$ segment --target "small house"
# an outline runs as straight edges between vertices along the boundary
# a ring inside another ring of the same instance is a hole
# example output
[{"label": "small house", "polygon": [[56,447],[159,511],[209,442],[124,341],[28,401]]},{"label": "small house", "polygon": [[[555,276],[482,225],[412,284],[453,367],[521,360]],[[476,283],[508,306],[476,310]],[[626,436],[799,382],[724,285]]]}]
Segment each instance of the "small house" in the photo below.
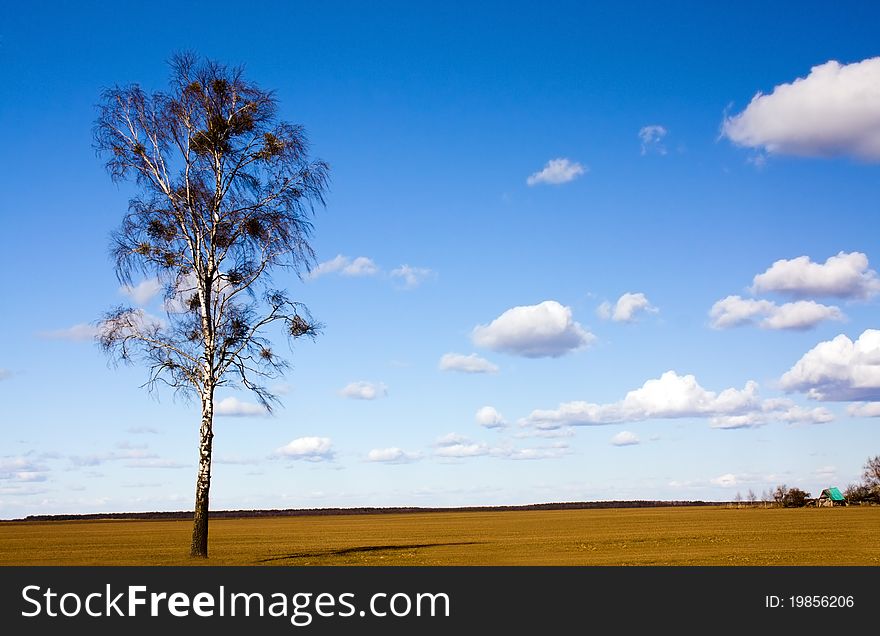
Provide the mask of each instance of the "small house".
[{"label": "small house", "polygon": [[818,499],[818,506],[825,506],[846,505],[846,499],[837,487],[831,487],[823,490]]}]

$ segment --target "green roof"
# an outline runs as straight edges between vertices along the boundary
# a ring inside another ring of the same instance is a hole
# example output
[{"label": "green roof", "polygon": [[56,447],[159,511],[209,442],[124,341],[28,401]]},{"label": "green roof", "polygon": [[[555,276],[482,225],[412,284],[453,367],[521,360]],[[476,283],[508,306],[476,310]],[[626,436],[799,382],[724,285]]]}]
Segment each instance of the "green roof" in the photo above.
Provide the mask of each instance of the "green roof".
[{"label": "green roof", "polygon": [[822,491],[822,495],[829,498],[833,501],[845,501],[844,497],[837,487],[832,487],[826,489]]}]

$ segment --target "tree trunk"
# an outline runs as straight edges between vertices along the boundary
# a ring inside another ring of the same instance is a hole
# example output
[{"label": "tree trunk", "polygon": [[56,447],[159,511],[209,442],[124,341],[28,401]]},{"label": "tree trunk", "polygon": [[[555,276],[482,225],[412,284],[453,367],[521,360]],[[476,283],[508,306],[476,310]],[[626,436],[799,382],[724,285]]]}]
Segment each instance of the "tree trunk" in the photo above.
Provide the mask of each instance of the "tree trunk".
[{"label": "tree trunk", "polygon": [[194,521],[190,557],[208,558],[208,521],[213,432],[212,428],[213,420],[213,391],[208,391],[203,399],[202,417],[200,431],[199,458],[199,465],[196,483]]}]

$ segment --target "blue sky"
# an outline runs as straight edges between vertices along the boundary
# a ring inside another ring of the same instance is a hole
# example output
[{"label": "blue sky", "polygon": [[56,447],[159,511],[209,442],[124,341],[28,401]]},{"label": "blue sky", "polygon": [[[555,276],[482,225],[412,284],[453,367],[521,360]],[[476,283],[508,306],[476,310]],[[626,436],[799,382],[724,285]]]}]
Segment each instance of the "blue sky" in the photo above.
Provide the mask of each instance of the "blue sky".
[{"label": "blue sky", "polygon": [[704,3],[517,4],[263,3],[244,12],[233,3],[193,3],[182,11],[161,3],[124,7],[118,3],[16,7],[0,16],[0,55],[5,73],[0,111],[3,135],[0,264],[7,274],[4,311],[0,312],[0,519],[43,513],[187,509],[193,498],[199,408],[162,392],[146,393],[144,368],[112,367],[89,339],[90,324],[121,301],[162,311],[149,286],[122,291],[108,256],[109,239],[135,189],[112,184],[90,144],[96,103],[103,87],[136,82],[151,91],[165,88],[169,55],[184,49],[247,68],[247,77],[276,92],[283,118],[306,126],[314,154],[331,164],[331,194],[315,221],[319,268],[306,281],[288,280],[290,295],[305,302],[326,328],[315,342],[297,342],[290,353],[291,369],[280,389],[284,406],[269,418],[254,410],[246,393],[223,393],[226,414],[217,417],[211,507],[450,506],[608,499],[729,499],[785,483],[812,491],[856,481],[868,456],[879,453],[880,380],[878,198],[880,150],[880,62],[875,30],[880,8],[865,4],[741,3],[724,11]]}]

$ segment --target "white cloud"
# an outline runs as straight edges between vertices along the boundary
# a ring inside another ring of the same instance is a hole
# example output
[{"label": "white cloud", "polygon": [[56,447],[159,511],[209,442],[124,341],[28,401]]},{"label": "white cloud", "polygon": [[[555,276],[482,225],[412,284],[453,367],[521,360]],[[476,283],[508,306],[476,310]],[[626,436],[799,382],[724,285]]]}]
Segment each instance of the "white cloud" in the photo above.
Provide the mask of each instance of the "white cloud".
[{"label": "white cloud", "polygon": [[841,321],[845,320],[844,314],[835,306],[828,306],[811,301],[796,301],[798,302],[786,303],[777,307],[763,320],[758,325],[764,328],[778,330],[782,329],[791,330],[808,330],[824,320],[832,320]]},{"label": "white cloud", "polygon": [[710,418],[710,424],[712,428],[727,429],[752,428],[762,426],[772,421],[795,425],[821,424],[830,422],[835,419],[834,414],[828,409],[824,407],[808,408],[801,407],[789,399],[765,399],[756,410],[732,415],[720,415]]},{"label": "white cloud", "polygon": [[0,458],[0,480],[12,482],[38,482],[45,481],[47,477],[48,468],[37,463],[31,458],[23,456],[6,456]]},{"label": "white cloud", "polygon": [[360,256],[353,259],[340,254],[333,258],[319,264],[310,271],[308,278],[314,279],[327,274],[337,273],[343,276],[354,277],[359,277],[372,276],[378,274],[380,270],[373,260],[364,256]]},{"label": "white cloud", "polygon": [[456,353],[446,353],[441,358],[439,364],[440,370],[449,371],[456,371],[473,374],[482,373],[498,373],[499,367],[474,353],[467,355]]},{"label": "white cloud", "polygon": [[635,293],[627,292],[620,296],[614,305],[606,301],[601,304],[597,310],[599,317],[605,319],[610,319],[616,322],[634,322],[638,314],[642,312],[655,313],[659,310],[651,305],[644,293],[639,292]]},{"label": "white cloud", "polygon": [[340,396],[351,399],[364,400],[373,400],[387,396],[387,386],[383,383],[378,383],[363,381],[357,381],[350,383],[338,392]]},{"label": "white cloud", "polygon": [[4,369],[0,368],[0,381],[6,380],[12,377],[12,372],[6,369]]},{"label": "white cloud", "polygon": [[762,149],[768,153],[826,157],[847,155],[869,160],[880,160],[880,56],[849,64],[842,64],[833,60],[813,67],[807,77],[776,86],[770,94],[757,93],[742,113],[724,119],[721,133],[737,145]]},{"label": "white cloud", "polygon": [[557,185],[567,183],[584,174],[589,169],[577,162],[573,162],[566,158],[557,158],[549,161],[542,170],[534,173],[527,178],[527,185],[532,186],[539,184],[544,184]]},{"label": "white cloud", "polygon": [[435,443],[435,456],[450,459],[462,459],[472,457],[490,456],[501,459],[514,460],[529,460],[552,459],[560,457],[568,453],[568,445],[564,443],[556,443],[550,446],[527,448],[516,448],[509,446],[493,446],[480,442],[476,442],[455,433],[451,433],[438,439]]},{"label": "white cloud", "polygon": [[592,343],[595,337],[572,319],[572,310],[555,301],[545,301],[536,305],[515,307],[506,311],[488,325],[478,325],[472,332],[472,340],[477,346],[531,358],[544,357],[559,357],[569,352],[583,348]]},{"label": "white cloud", "polygon": [[[382,269],[369,257],[361,256],[352,259],[344,255],[340,254],[332,259],[322,262],[312,269],[308,275],[308,279],[315,279],[328,274],[336,274],[347,277],[370,277],[379,275],[383,273]],[[388,272],[391,279],[400,281],[400,287],[407,290],[415,288],[428,279],[435,276],[435,272],[429,268],[416,267],[405,264]]]},{"label": "white cloud", "polygon": [[620,446],[638,445],[640,441],[639,437],[635,434],[629,431],[621,431],[612,437],[610,441],[611,445]]},{"label": "white cloud", "polygon": [[655,152],[661,155],[665,155],[667,151],[661,140],[669,133],[666,128],[660,125],[650,125],[642,127],[639,131],[638,135],[641,142],[641,154],[645,155],[651,152]]},{"label": "white cloud", "polygon": [[642,387],[628,392],[623,400],[614,403],[600,404],[578,401],[560,404],[556,410],[534,410],[524,422],[538,428],[552,429],[567,426],[601,425],[645,420],[742,414],[760,408],[757,383],[749,381],[742,390],[729,388],[717,393],[703,389],[693,375],[680,375],[671,370],[662,374],[660,378],[647,380]]},{"label": "white cloud", "polygon": [[731,473],[727,473],[722,475],[718,477],[713,478],[710,480],[712,484],[723,487],[732,487],[738,485],[739,482],[737,476]]},{"label": "white cloud", "polygon": [[829,341],[821,342],[803,356],[780,380],[781,387],[787,391],[805,392],[812,399],[827,401],[880,401],[880,330],[868,329],[854,342],[842,334]]},{"label": "white cloud", "polygon": [[38,334],[41,338],[75,341],[85,341],[94,339],[99,335],[99,330],[97,326],[84,323],[80,323],[68,328],[61,329],[42,332]]},{"label": "white cloud", "polygon": [[780,305],[768,300],[745,299],[737,295],[732,295],[718,301],[711,308],[709,314],[711,326],[716,329],[723,329],[755,323],[756,319],[759,327],[768,329],[807,330],[826,320],[844,320],[845,316],[837,307],[824,305],[811,301],[797,301]]},{"label": "white cloud", "polygon": [[569,446],[563,443],[559,443],[548,447],[495,449],[490,453],[503,459],[519,461],[554,459],[561,457],[569,453]]},{"label": "white cloud", "polygon": [[455,458],[470,457],[488,455],[491,449],[488,445],[481,443],[476,443],[465,437],[453,432],[445,435],[437,439],[434,444],[436,449],[435,454],[440,457]]},{"label": "white cloud", "polygon": [[339,272],[350,263],[350,259],[347,257],[339,254],[335,257],[327,261],[324,261],[315,266],[310,272],[308,277],[314,279],[327,274]]},{"label": "white cloud", "polygon": [[853,417],[880,417],[880,402],[864,402],[866,403],[853,404],[847,407],[847,413]]},{"label": "white cloud", "polygon": [[376,274],[380,271],[378,267],[369,257],[359,256],[354,259],[348,264],[341,269],[341,274],[345,276],[357,277],[366,276],[371,276]]},{"label": "white cloud", "polygon": [[869,268],[868,258],[864,253],[858,252],[847,253],[842,251],[835,256],[831,256],[822,264],[813,262],[807,255],[788,260],[782,259],[775,262],[764,273],[754,276],[753,289],[756,293],[765,292],[775,292],[797,296],[830,296],[851,299],[865,299],[880,293],[880,277],[877,272]]},{"label": "white cloud", "polygon": [[398,464],[411,462],[421,458],[421,454],[412,452],[408,452],[396,447],[389,447],[391,448],[375,449],[370,450],[367,456],[367,460],[371,462],[376,462]]},{"label": "white cloud", "polygon": [[286,445],[277,449],[275,455],[297,460],[316,462],[331,460],[334,455],[331,438],[310,436],[295,439]]},{"label": "white cloud", "polygon": [[164,287],[158,279],[153,278],[144,280],[135,286],[128,285],[124,285],[119,288],[119,291],[132,299],[138,306],[144,306],[150,302]]},{"label": "white cloud", "polygon": [[214,405],[214,414],[218,416],[242,417],[251,416],[266,416],[270,413],[262,405],[243,401],[233,396],[222,399]]},{"label": "white cloud", "polygon": [[448,458],[458,458],[482,456],[488,455],[491,452],[489,446],[483,443],[466,442],[468,443],[460,443],[441,446],[436,449],[435,454],[438,456]]},{"label": "white cloud", "polygon": [[481,426],[487,428],[503,428],[507,426],[507,422],[501,413],[491,406],[483,406],[476,411],[475,418],[476,423]]},{"label": "white cloud", "polygon": [[46,481],[48,478],[46,474],[40,472],[30,471],[21,471],[14,474],[14,481],[27,483],[40,482]]},{"label": "white cloud", "polygon": [[415,267],[406,264],[394,269],[390,272],[390,276],[401,280],[403,284],[403,289],[413,289],[429,278],[433,276],[434,272],[430,269],[426,268]]},{"label": "white cloud", "polygon": [[833,413],[825,407],[807,408],[795,405],[787,409],[774,413],[773,417],[779,421],[794,424],[821,424],[830,422],[835,419]]},{"label": "white cloud", "polygon": [[451,432],[436,439],[433,445],[440,447],[460,444],[470,441],[465,437],[455,432]]},{"label": "white cloud", "polygon": [[762,411],[752,411],[746,413],[734,415],[721,415],[715,416],[710,419],[710,427],[720,429],[730,429],[753,428],[764,426],[767,422],[767,417]]}]

